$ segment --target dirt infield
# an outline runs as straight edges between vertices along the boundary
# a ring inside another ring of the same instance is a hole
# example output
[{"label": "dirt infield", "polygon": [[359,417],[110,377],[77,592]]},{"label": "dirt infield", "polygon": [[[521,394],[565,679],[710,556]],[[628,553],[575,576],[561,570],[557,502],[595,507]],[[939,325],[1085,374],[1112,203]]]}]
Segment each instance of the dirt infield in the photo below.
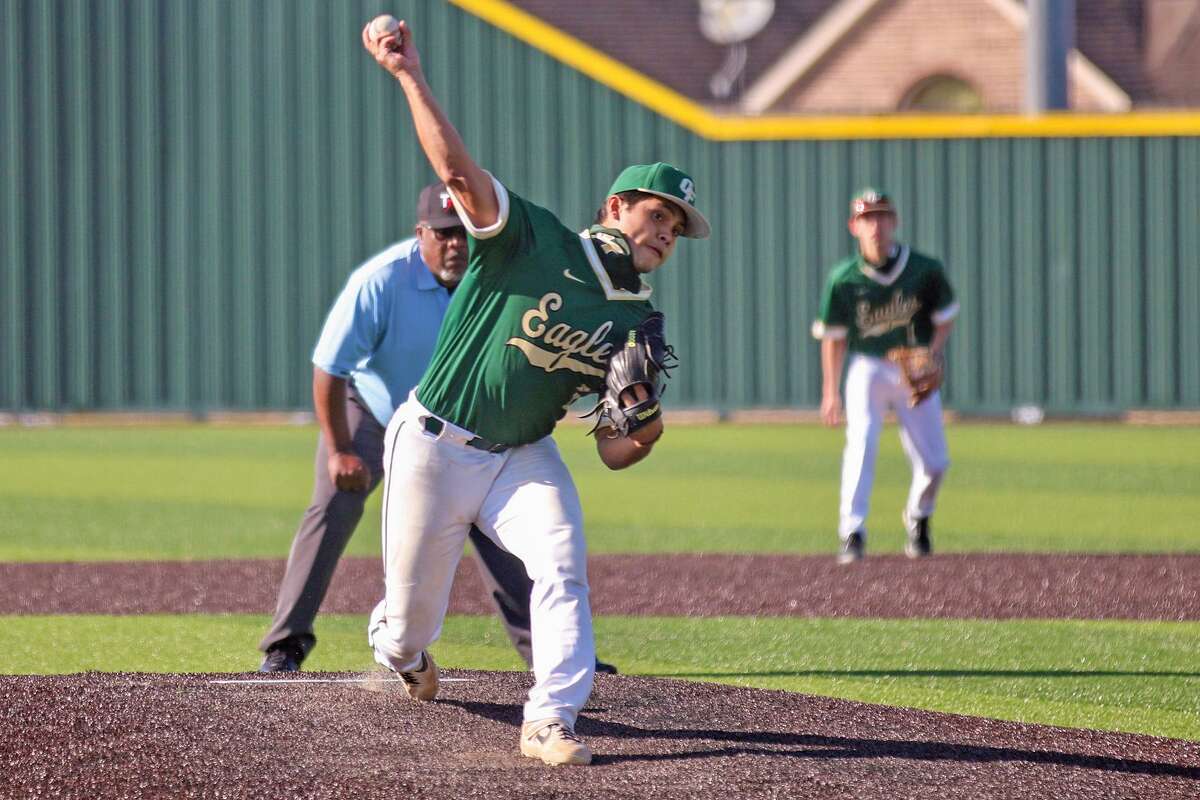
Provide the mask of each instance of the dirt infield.
[{"label": "dirt infield", "polygon": [[[1193,798],[1200,794],[1200,744],[1116,733],[1050,728],[785,693],[621,676],[602,676],[576,728],[597,753],[594,766],[550,768],[519,756],[516,745],[522,698],[530,683],[526,674],[455,671],[437,703],[418,704],[398,694],[397,684],[299,683],[249,676],[98,674],[50,677],[1,677],[0,756],[6,775],[0,794],[9,797],[114,798],[118,797],[491,798],[1046,798]],[[305,678],[353,679],[346,674],[306,674]],[[236,677],[254,681],[247,685],[213,684]]]},{"label": "dirt infield", "polygon": [[[529,675],[454,670],[437,704],[414,704],[380,676],[304,673],[299,676],[90,674],[63,676],[0,676],[0,761],[8,778],[0,783],[0,797],[573,798],[1012,798],[1194,798],[1200,795],[1200,743],[1115,733],[1053,728],[769,691],[626,676],[601,676],[577,728],[598,754],[593,767],[552,769],[518,755],[516,740]],[[1200,619],[1200,556],[951,555],[914,562],[886,555],[841,568],[829,556],[594,556],[590,562],[595,612],[601,614],[844,616],[906,617]],[[234,561],[0,565],[0,614],[270,612],[283,568],[282,561]],[[325,612],[367,613],[381,590],[381,569],[376,559],[344,559],[324,607]],[[491,614],[473,560],[463,559],[452,599],[453,613]]]},{"label": "dirt infield", "polygon": [[[837,566],[829,555],[594,555],[590,561],[593,607],[596,614],[692,616],[730,615],[996,619],[1041,618],[1171,620],[1200,620],[1200,555],[942,555],[914,562],[899,556],[877,556],[847,567]],[[210,612],[270,613],[283,569],[282,560],[106,563],[0,564],[0,614],[93,613],[123,614]],[[367,613],[382,595],[382,570],[377,558],[349,558],[342,561],[322,609],[328,613]],[[462,560],[451,601],[451,613],[491,614],[473,559]]]}]

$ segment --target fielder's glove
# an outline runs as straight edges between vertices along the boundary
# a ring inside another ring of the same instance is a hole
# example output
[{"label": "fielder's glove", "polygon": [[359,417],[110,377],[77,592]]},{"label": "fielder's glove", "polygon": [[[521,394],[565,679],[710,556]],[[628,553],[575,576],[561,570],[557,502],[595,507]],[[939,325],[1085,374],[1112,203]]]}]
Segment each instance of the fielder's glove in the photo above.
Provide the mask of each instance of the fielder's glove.
[{"label": "fielder's glove", "polygon": [[[589,434],[604,426],[611,427],[617,436],[626,436],[652,423],[661,417],[661,396],[665,388],[664,380],[679,363],[672,348],[666,343],[664,331],[664,315],[653,311],[647,318],[629,332],[625,342],[610,358],[605,377],[605,388],[598,403],[585,417],[596,415],[596,424]],[[634,388],[639,385],[645,388],[646,398],[637,402]]]},{"label": "fielder's glove", "polygon": [[941,386],[944,376],[944,360],[941,354],[935,354],[929,347],[898,347],[888,351],[887,358],[899,367],[906,382],[910,389],[909,408],[916,407]]}]

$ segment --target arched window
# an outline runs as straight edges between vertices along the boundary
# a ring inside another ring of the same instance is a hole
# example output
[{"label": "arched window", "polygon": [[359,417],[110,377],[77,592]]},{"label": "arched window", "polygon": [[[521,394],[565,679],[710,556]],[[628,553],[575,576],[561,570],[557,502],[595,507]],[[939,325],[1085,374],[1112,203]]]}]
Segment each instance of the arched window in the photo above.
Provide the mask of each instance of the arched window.
[{"label": "arched window", "polygon": [[969,82],[951,75],[939,74],[921,79],[906,93],[899,106],[900,110],[948,113],[974,113],[984,111],[983,97]]}]

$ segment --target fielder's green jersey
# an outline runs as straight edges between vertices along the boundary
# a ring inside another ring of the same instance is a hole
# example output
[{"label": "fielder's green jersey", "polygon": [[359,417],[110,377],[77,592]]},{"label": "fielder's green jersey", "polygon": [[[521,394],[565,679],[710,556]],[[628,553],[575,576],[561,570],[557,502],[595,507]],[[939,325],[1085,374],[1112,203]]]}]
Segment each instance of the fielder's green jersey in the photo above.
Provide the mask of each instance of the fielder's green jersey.
[{"label": "fielder's green jersey", "polygon": [[602,262],[605,249],[628,256],[628,247],[622,237],[601,232],[576,232],[564,226],[551,212],[517,196],[493,179],[500,208],[498,221],[486,229],[475,229],[468,223],[469,258],[467,271],[449,304],[430,365],[418,385],[417,399],[434,414],[494,442],[515,446],[530,443],[548,435],[577,398],[602,390],[608,356],[651,311],[650,290],[632,270],[632,261],[628,262],[630,289],[618,288]]},{"label": "fielder's green jersey", "polygon": [[851,257],[835,266],[829,275],[824,289],[819,319],[814,331],[818,338],[847,338],[850,352],[882,357],[893,347],[908,345],[928,345],[932,338],[935,326],[954,318],[959,309],[941,262],[910,249],[907,245],[899,247],[893,267],[886,273],[876,270],[860,256]]}]

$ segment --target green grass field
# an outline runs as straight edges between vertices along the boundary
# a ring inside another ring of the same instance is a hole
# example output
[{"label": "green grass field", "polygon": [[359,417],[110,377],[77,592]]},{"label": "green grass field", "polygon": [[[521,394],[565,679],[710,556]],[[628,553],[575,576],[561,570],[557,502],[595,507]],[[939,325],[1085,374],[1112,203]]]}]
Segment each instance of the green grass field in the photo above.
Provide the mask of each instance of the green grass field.
[{"label": "green grass field", "polygon": [[[0,429],[0,561],[236,558],[285,555],[310,489],[315,428]],[[958,425],[949,430],[953,461],[934,528],[939,551],[1118,552],[1200,552],[1200,429],[1077,425],[1033,427]],[[581,427],[568,427],[557,436],[583,496],[591,552],[829,552],[834,548],[841,432],[810,426],[675,426],[651,459],[628,471],[613,473],[602,467]],[[885,433],[871,519],[872,547],[899,551],[903,539],[899,514],[908,483],[907,468],[893,427]],[[349,548],[349,554],[374,555],[379,551],[378,492]]]},{"label": "green grass field", "polygon": [[[1123,730],[1200,740],[1199,624],[1143,622],[609,618],[596,620],[601,653],[630,673],[709,680],[1042,723]],[[0,561],[283,557],[310,489],[314,428],[0,429]],[[1200,552],[1200,430],[1081,425],[1031,427],[959,425],[949,428],[953,466],[937,517],[934,540],[940,551],[1109,552]],[[610,473],[599,464],[580,428],[566,428],[558,438],[583,495],[592,552],[833,552],[840,433],[807,426],[675,427],[652,459],[625,473]],[[257,665],[254,645],[266,623],[265,616],[3,617],[0,626],[0,673],[111,671],[246,671]],[[455,617],[434,649],[444,666],[515,670],[520,665],[493,619]],[[871,530],[873,551],[900,550],[902,536],[898,514],[908,481],[906,466],[892,428],[881,455]],[[353,671],[369,666],[362,617],[327,615],[317,620],[321,644],[306,668]],[[359,556],[378,553],[378,495],[349,549]]]}]

